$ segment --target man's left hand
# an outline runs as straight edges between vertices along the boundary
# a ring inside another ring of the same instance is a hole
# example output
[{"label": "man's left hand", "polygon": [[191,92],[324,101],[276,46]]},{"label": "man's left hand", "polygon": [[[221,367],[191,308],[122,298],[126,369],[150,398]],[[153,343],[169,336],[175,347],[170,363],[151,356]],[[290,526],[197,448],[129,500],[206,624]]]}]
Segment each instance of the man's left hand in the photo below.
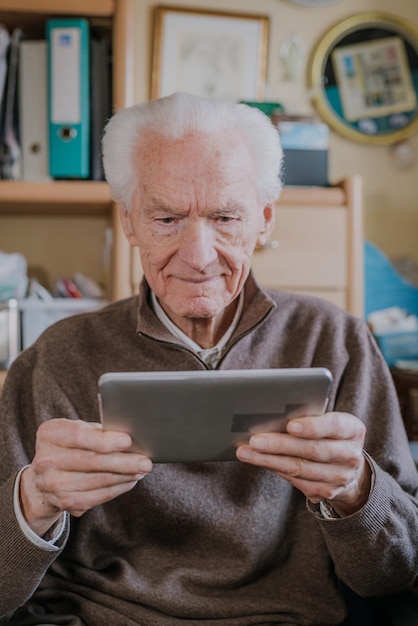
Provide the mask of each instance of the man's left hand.
[{"label": "man's left hand", "polygon": [[261,433],[252,436],[248,445],[240,446],[237,451],[237,458],[248,463],[272,470],[302,492],[312,502],[328,501],[339,515],[344,516],[357,512],[367,501],[371,486],[371,471],[363,453],[363,448],[366,430],[364,424],[357,418],[350,414],[335,412],[330,412],[318,417],[299,417],[288,421],[286,433]]}]

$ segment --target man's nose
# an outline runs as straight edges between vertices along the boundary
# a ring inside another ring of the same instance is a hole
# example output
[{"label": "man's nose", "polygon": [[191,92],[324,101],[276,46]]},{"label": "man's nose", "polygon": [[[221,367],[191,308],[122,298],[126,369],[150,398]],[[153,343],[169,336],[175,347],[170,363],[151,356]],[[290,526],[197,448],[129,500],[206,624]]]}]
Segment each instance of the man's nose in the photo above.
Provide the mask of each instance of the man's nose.
[{"label": "man's nose", "polygon": [[210,224],[208,224],[202,220],[189,223],[182,233],[182,238],[179,253],[181,260],[197,271],[202,271],[212,262],[216,259],[218,254],[215,245],[215,234],[212,229]]}]

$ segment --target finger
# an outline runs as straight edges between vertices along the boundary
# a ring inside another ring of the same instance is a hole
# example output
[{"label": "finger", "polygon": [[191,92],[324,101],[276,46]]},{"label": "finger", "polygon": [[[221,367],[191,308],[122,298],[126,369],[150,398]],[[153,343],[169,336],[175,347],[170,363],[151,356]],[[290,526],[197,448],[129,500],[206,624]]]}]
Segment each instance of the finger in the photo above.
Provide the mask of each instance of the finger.
[{"label": "finger", "polygon": [[[336,503],[339,498],[343,506],[339,506],[341,515],[359,509],[365,503],[369,489],[369,485],[365,490],[360,488],[360,476],[362,472],[361,465],[356,470],[343,468],[338,465],[327,465],[317,464],[298,458],[289,458],[265,455],[258,455],[248,447],[251,457],[245,455],[245,449],[239,449],[237,456],[244,461],[271,470],[290,483],[312,501],[328,500]],[[347,505],[352,508],[343,508]]]},{"label": "finger", "polygon": [[365,427],[361,420],[347,413],[335,412],[330,412],[320,416],[313,416],[301,418],[296,418],[289,421],[287,425],[287,432],[293,436],[314,439],[326,438],[333,439],[364,439],[365,433]]},{"label": "finger", "polygon": [[86,492],[72,492],[61,498],[59,508],[66,511],[75,516],[79,517],[88,510],[103,503],[110,501],[134,488],[139,480],[135,480],[104,487]]},{"label": "finger", "polygon": [[370,492],[371,484],[371,471],[368,464],[363,457],[363,462],[355,472],[351,471],[343,474],[341,479],[339,479],[339,474],[330,474],[326,479],[319,481],[292,476],[284,473],[279,475],[290,482],[295,487],[300,490],[313,502],[317,502],[323,500],[327,500],[332,502],[335,509],[342,515],[347,515],[360,509],[367,500]]},{"label": "finger", "polygon": [[320,463],[298,456],[285,456],[281,455],[260,453],[256,451],[248,446],[241,446],[237,452],[238,458],[251,464],[266,468],[274,471],[289,478],[299,478],[305,480],[317,482],[322,482],[335,485],[345,485],[352,480],[352,477],[361,466],[363,461],[362,453],[358,458],[355,465],[347,465],[336,463]]},{"label": "finger", "polygon": [[126,474],[126,475],[111,473],[92,473],[88,474],[75,472],[56,472],[43,477],[42,482],[42,490],[45,494],[49,494],[53,495],[62,502],[63,498],[70,498],[79,494],[85,494],[89,492],[109,488],[127,483],[136,482],[144,477],[147,473]]},{"label": "finger", "polygon": [[252,449],[261,453],[304,458],[308,460],[324,463],[331,463],[336,462],[355,467],[359,459],[362,455],[362,445],[356,440],[318,439],[307,439],[297,438],[287,434],[271,433],[255,435],[250,438],[249,444]]},{"label": "finger", "polygon": [[61,448],[58,456],[54,447],[36,456],[33,463],[38,474],[58,471],[91,473],[92,472],[109,472],[123,475],[141,473],[149,473],[152,469],[152,461],[147,457],[136,453],[120,452],[116,452],[104,454],[88,450]]},{"label": "finger", "polygon": [[322,482],[310,481],[291,477],[285,474],[278,474],[284,479],[290,482],[294,487],[302,492],[311,502],[316,503],[324,500],[331,501],[335,500],[344,490],[347,486]]},{"label": "finger", "polygon": [[56,419],[45,421],[38,429],[37,439],[38,445],[47,444],[52,444],[58,447],[92,450],[103,453],[128,449],[132,444],[131,437],[126,433],[111,431],[104,431],[100,424],[92,422],[86,422],[82,420]]},{"label": "finger", "polygon": [[318,463],[299,457],[283,457],[271,456],[262,462],[275,471],[289,478],[336,486],[336,485],[345,487],[352,481],[358,469],[362,464],[362,459],[359,459],[358,464],[354,467],[343,466],[339,464],[326,464]]}]

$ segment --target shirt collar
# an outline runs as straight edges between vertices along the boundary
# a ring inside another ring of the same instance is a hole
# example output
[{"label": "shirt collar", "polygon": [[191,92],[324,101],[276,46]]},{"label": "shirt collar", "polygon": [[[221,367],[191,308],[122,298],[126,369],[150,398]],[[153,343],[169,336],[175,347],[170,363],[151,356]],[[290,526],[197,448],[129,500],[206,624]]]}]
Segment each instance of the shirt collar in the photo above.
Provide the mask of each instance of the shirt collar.
[{"label": "shirt collar", "polygon": [[242,290],[238,298],[238,305],[233,319],[230,325],[224,334],[217,343],[216,345],[211,348],[205,349],[200,346],[184,333],[181,329],[176,326],[161,307],[155,294],[151,290],[151,305],[156,315],[165,328],[178,340],[189,348],[195,353],[210,367],[215,367],[218,363],[222,355],[226,345],[237,327],[242,313],[244,297]]}]

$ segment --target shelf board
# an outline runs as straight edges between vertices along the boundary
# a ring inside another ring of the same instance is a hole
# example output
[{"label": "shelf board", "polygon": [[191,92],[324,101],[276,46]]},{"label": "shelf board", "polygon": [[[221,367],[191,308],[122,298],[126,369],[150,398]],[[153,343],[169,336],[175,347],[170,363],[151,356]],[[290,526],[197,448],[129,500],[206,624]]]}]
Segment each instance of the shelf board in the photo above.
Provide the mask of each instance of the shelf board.
[{"label": "shelf board", "polygon": [[344,205],[346,201],[344,189],[340,186],[324,187],[320,187],[284,186],[281,194],[279,198],[278,204],[289,205],[324,206],[337,206]]},{"label": "shelf board", "polygon": [[[0,181],[0,215],[48,215],[52,214],[67,215],[107,215],[111,212],[112,202],[109,186],[106,182],[92,181],[55,181],[49,182],[9,181]],[[279,205],[339,206],[345,203],[345,193],[342,187],[336,186],[327,188],[313,187],[284,187],[279,200]]]},{"label": "shelf board", "polygon": [[110,16],[115,12],[115,0],[35,0],[7,0],[0,0],[0,11],[6,11],[24,13],[62,15],[83,15]]},{"label": "shelf board", "polygon": [[47,215],[51,214],[68,215],[109,215],[112,207],[112,201],[108,184],[100,181],[55,181],[49,182],[9,181],[0,181],[0,215]]}]

